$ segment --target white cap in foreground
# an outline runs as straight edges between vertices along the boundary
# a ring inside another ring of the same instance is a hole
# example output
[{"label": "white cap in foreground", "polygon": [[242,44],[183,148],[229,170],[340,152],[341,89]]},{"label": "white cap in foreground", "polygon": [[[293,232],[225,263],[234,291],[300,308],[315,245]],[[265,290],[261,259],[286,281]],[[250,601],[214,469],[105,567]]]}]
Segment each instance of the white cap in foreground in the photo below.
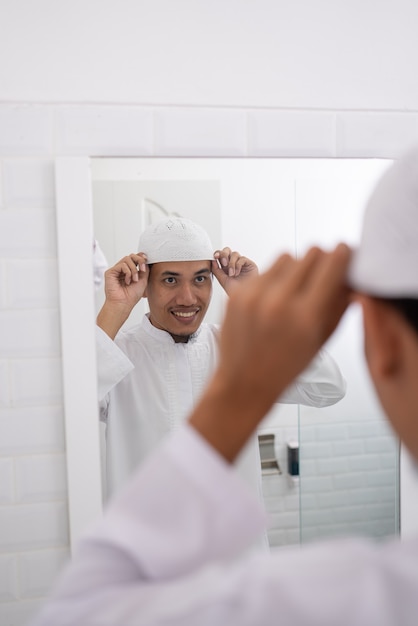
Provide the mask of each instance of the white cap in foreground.
[{"label": "white cap in foreground", "polygon": [[349,284],[356,290],[377,296],[399,298],[418,298],[418,147],[397,160],[383,175],[373,192],[366,206],[363,223],[360,245],[354,253],[348,276]]}]

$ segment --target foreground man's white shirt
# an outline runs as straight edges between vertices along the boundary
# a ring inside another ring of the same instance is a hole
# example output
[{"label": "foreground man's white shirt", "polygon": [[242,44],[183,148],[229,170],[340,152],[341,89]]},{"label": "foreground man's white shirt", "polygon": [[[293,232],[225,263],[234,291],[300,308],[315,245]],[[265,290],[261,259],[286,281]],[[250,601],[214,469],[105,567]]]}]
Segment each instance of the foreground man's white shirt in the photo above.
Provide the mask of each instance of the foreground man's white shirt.
[{"label": "foreground man's white shirt", "polygon": [[241,554],[265,529],[265,517],[259,501],[231,467],[189,426],[185,424],[149,457],[110,505],[104,516],[80,544],[72,564],[65,573],[42,613],[31,626],[156,626],[268,626],[416,626],[418,613],[418,539],[380,544],[357,540],[334,541],[301,548],[287,548],[272,554]]}]

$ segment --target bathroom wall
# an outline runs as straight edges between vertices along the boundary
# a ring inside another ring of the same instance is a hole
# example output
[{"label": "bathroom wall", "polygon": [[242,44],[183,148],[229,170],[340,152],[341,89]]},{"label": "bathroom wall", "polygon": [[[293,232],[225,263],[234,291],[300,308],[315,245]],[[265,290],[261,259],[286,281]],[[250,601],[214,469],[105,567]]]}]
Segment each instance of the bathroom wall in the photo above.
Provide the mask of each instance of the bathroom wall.
[{"label": "bathroom wall", "polygon": [[214,0],[210,2],[183,0],[54,1],[2,0],[0,7],[0,543],[0,624],[22,625],[36,609],[68,553],[68,543],[59,324],[53,159],[56,155],[127,156],[245,156],[393,157],[418,138],[418,86],[412,61],[418,57],[416,32],[418,5],[412,0],[355,0],[285,1],[269,0]]}]

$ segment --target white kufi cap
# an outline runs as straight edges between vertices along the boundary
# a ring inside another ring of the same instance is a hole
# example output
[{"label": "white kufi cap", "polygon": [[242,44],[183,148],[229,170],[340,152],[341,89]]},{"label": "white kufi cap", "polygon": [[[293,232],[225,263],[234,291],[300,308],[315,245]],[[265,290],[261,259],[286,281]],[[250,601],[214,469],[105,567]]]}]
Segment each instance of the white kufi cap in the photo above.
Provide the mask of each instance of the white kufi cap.
[{"label": "white kufi cap", "polygon": [[348,275],[349,284],[357,290],[376,296],[400,298],[418,298],[418,147],[396,161],[384,174],[378,183],[366,206],[361,239],[358,249],[354,252]]},{"label": "white kufi cap", "polygon": [[203,228],[189,219],[181,217],[171,217],[150,225],[140,236],[138,250],[147,254],[147,264],[162,262],[213,260],[214,251],[209,236]]}]

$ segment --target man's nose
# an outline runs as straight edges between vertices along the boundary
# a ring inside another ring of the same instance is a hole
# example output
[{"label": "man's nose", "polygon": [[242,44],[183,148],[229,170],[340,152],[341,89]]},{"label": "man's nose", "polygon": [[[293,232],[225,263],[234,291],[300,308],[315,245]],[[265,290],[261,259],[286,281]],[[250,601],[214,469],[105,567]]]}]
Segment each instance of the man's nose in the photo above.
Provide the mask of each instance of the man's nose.
[{"label": "man's nose", "polygon": [[196,303],[196,296],[192,285],[186,283],[181,285],[177,293],[177,300],[178,304],[185,306],[189,306]]}]

